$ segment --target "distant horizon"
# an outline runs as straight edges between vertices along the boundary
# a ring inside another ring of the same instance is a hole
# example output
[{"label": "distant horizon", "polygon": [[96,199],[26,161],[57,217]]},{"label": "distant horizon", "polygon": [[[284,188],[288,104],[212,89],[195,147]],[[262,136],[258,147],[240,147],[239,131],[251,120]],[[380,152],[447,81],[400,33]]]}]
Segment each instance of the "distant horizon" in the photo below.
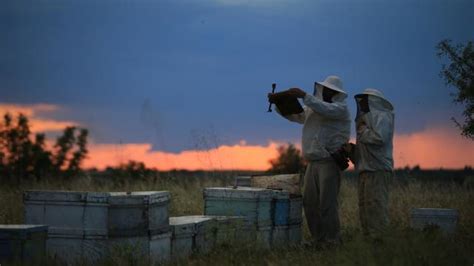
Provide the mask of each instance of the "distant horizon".
[{"label": "distant horizon", "polygon": [[[278,156],[278,147],[290,143],[301,149],[300,139],[286,140],[269,140],[264,144],[253,144],[241,139],[238,143],[230,144],[222,143],[220,137],[214,132],[208,131],[196,137],[195,147],[177,152],[169,152],[153,149],[152,144],[148,143],[96,143],[93,138],[89,139],[88,146],[89,153],[83,163],[83,168],[94,168],[103,169],[108,166],[117,166],[130,160],[142,162],[149,168],[155,168],[165,171],[172,169],[183,169],[194,170],[198,169],[209,170],[217,169],[226,170],[247,170],[264,171],[270,168],[270,160]],[[474,141],[461,136],[459,129],[453,125],[449,128],[441,127],[428,128],[422,131],[410,134],[400,134],[395,131],[394,142],[394,160],[395,168],[413,167],[417,165],[425,169],[462,169],[466,166],[474,167]],[[0,111],[2,115],[7,112],[14,114],[23,113],[29,117],[30,124],[32,133],[46,132],[48,139],[46,144],[52,147],[55,137],[67,126],[77,126],[87,128],[87,125],[83,125],[71,120],[59,120],[41,116],[45,113],[62,112],[63,107],[49,104],[29,105],[0,104]],[[94,136],[95,131],[90,131],[90,135]],[[350,142],[356,142],[353,137]],[[294,128],[296,132],[301,128]]]},{"label": "distant horizon", "polygon": [[[266,170],[237,169],[223,170],[216,169],[212,170],[213,169],[207,170],[197,169],[193,170],[181,169],[161,170],[154,168],[146,168],[152,171],[163,172],[163,173],[174,172],[201,172],[206,173],[210,172],[219,173],[230,173],[234,172],[241,173],[250,173],[255,172],[253,173],[263,174],[268,173],[270,169]],[[466,166],[463,168],[420,168],[416,170],[423,171],[434,171],[432,172],[441,171],[457,171],[455,172],[462,171],[473,171],[474,169],[472,166]],[[100,172],[106,171],[106,169],[87,168],[83,168],[84,171],[92,171],[96,170]],[[405,166],[400,168],[394,168],[393,171],[403,171],[407,170]],[[351,165],[350,168],[342,172],[357,172]],[[412,171],[416,166],[412,167],[408,167],[408,170]],[[298,174],[296,173],[281,173],[281,175],[290,174]],[[109,166],[111,168],[115,168],[119,166]]]}]

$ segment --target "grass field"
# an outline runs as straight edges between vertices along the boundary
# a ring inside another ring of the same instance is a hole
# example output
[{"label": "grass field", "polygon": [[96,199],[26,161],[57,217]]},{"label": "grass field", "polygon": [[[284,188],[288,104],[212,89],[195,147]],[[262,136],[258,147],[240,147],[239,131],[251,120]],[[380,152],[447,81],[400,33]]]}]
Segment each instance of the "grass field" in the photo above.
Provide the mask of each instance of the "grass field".
[{"label": "grass field", "polygon": [[[207,255],[194,255],[186,260],[173,262],[172,264],[209,265],[474,265],[474,191],[452,183],[430,183],[410,182],[403,186],[393,185],[391,189],[390,204],[391,227],[382,243],[375,244],[363,238],[359,230],[356,185],[344,179],[341,187],[340,198],[340,214],[342,226],[343,246],[325,250],[314,247],[298,247],[275,250],[262,250],[250,244],[246,245],[219,247]],[[195,178],[151,178],[147,181],[127,182],[119,184],[105,181],[98,182],[89,177],[78,178],[72,181],[62,182],[55,181],[29,182],[14,187],[6,184],[0,185],[0,224],[23,223],[22,191],[28,189],[50,189],[96,191],[169,190],[172,195],[170,212],[172,216],[195,214],[202,214],[203,210],[202,188],[210,186],[230,185],[230,178],[204,177]],[[447,238],[436,231],[422,232],[410,231],[409,226],[409,212],[412,207],[427,207],[456,208],[461,213],[457,235]],[[123,254],[106,260],[104,265],[140,265],[140,261],[132,260]],[[304,224],[304,237],[309,238],[308,228]]]}]

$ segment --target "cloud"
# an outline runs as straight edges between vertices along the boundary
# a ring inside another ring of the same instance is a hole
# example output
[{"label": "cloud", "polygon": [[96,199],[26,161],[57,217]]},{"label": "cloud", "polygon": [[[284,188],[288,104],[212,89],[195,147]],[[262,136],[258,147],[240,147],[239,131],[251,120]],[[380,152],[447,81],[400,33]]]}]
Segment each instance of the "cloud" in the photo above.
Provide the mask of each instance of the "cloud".
[{"label": "cloud", "polygon": [[30,129],[33,133],[46,132],[55,132],[62,131],[65,127],[70,126],[78,126],[79,123],[71,121],[60,121],[43,117],[44,114],[57,112],[61,110],[60,106],[56,105],[48,104],[33,104],[29,105],[25,104],[10,104],[0,103],[0,113],[2,116],[7,113],[9,113],[16,117],[20,113],[21,113],[27,116],[29,120],[30,125]]},{"label": "cloud", "polygon": [[116,165],[132,160],[144,162],[149,167],[153,167],[162,170],[180,169],[195,170],[265,170],[270,167],[269,160],[277,156],[277,148],[280,143],[272,142],[266,145],[248,145],[243,141],[235,145],[222,145],[217,148],[208,150],[189,150],[178,153],[170,153],[158,151],[152,151],[152,144],[123,144],[119,145],[109,144],[96,144],[92,143],[89,147],[89,155],[85,162],[85,168],[95,167],[101,169],[107,166]]}]

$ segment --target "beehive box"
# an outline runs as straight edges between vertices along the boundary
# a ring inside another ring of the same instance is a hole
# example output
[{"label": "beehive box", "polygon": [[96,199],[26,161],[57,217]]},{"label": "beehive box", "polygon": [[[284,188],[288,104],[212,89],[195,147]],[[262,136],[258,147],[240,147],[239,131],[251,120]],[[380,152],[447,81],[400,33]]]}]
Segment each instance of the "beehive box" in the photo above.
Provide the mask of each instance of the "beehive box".
[{"label": "beehive box", "polygon": [[205,210],[205,215],[218,216],[241,216],[245,217],[248,224],[257,228],[262,227],[267,227],[272,225],[272,199],[273,195],[271,190],[258,188],[242,187],[235,188],[227,187],[217,187],[213,188],[208,188],[204,189]]},{"label": "beehive box", "polygon": [[276,226],[284,226],[289,224],[290,219],[289,214],[290,216],[290,196],[289,192],[285,191],[281,191],[275,190],[273,192],[273,225]]},{"label": "beehive box", "polygon": [[274,226],[272,229],[272,246],[277,247],[279,247],[288,245],[289,237],[289,226],[287,225],[282,225],[278,226]]},{"label": "beehive box", "polygon": [[197,252],[204,253],[210,252],[215,245],[216,239],[215,232],[216,234],[216,221],[212,217],[202,216],[190,216],[191,219],[195,219],[195,228],[194,247]]},{"label": "beehive box", "polygon": [[50,256],[68,265],[80,263],[94,264],[95,263],[108,254],[108,239],[107,234],[96,234],[96,231],[84,230],[77,229],[75,230],[59,228],[50,228],[48,235],[47,246],[47,251]]},{"label": "beehive box", "polygon": [[247,233],[248,226],[245,217],[239,216],[207,216],[212,217],[215,221],[216,231],[215,233],[216,243],[214,244],[219,245],[233,243],[238,239],[238,237],[243,235]]},{"label": "beehive box", "polygon": [[292,224],[294,225],[289,225],[288,230],[288,245],[293,245],[291,246],[299,245],[301,244],[302,238],[302,224]]},{"label": "beehive box", "polygon": [[215,241],[215,236],[216,228],[215,221],[212,217],[202,216],[183,216],[179,217],[170,217],[170,225],[173,233],[172,238],[172,256],[176,258],[189,255],[194,251],[204,253],[209,252],[214,247]]},{"label": "beehive box", "polygon": [[25,262],[37,264],[40,264],[46,253],[46,242],[48,226],[42,225],[0,225],[0,264],[14,263]]},{"label": "beehive box", "polygon": [[439,227],[444,233],[449,234],[453,234],[456,230],[457,225],[459,217],[459,212],[454,209],[426,208],[415,208],[411,210],[411,227],[415,229],[424,229],[428,227]]},{"label": "beehive box", "polygon": [[73,235],[78,231],[85,230],[93,235],[107,235],[108,193],[94,192],[55,191],[26,191],[24,194],[25,218],[25,223],[30,224],[44,224],[49,225],[50,229],[61,229],[61,232],[70,231]]},{"label": "beehive box", "polygon": [[141,192],[110,192],[108,216],[108,231],[110,237],[139,236],[148,235],[150,231],[152,235],[169,232],[169,217],[168,213],[170,198],[170,193],[165,191],[143,191]]},{"label": "beehive box", "polygon": [[301,195],[290,194],[290,200],[289,221],[288,225],[298,225],[302,223],[303,201],[303,199]]},{"label": "beehive box", "polygon": [[172,233],[171,248],[171,254],[173,258],[181,258],[186,257],[192,254],[193,250],[193,239],[195,232],[194,223],[187,221],[183,221],[183,219],[179,217],[169,217],[170,228]]},{"label": "beehive box", "polygon": [[271,248],[272,244],[273,231],[273,227],[271,226],[267,226],[269,227],[259,227],[256,232],[256,244],[264,248]]},{"label": "beehive box", "polygon": [[171,239],[172,233],[168,231],[167,233],[153,234],[146,236],[137,236],[133,237],[129,236],[125,237],[117,237],[109,238],[108,243],[108,248],[109,254],[113,255],[124,250],[132,251],[133,257],[141,261],[149,261],[150,265],[154,265],[163,263],[170,260],[171,254]]}]

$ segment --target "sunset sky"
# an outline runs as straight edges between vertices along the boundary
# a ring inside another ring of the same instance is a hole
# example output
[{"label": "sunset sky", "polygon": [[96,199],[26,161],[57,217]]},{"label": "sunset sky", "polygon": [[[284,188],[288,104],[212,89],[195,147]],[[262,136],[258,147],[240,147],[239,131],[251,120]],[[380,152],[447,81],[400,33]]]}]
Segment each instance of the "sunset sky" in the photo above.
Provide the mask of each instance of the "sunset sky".
[{"label": "sunset sky", "polygon": [[78,125],[90,129],[89,156],[84,166],[101,168],[132,160],[143,161],[149,166],[164,170],[176,168],[193,169],[241,169],[264,170],[269,167],[268,159],[275,158],[277,146],[289,142],[300,145],[301,126],[284,120],[274,113],[267,113],[266,95],[275,81],[279,91],[294,85],[312,93],[313,83],[333,74],[340,75],[349,94],[348,100],[353,119],[356,111],[353,96],[367,87],[379,88],[395,106],[396,128],[394,159],[397,167],[420,165],[424,168],[459,168],[467,165],[474,166],[474,142],[461,137],[450,117],[460,117],[463,107],[454,105],[450,95],[455,89],[446,87],[439,73],[444,62],[436,56],[435,44],[444,39],[451,39],[456,43],[474,40],[473,22],[474,0],[414,0],[391,1],[359,0],[117,0],[49,0],[33,1],[3,0],[0,5],[0,112],[22,112],[29,115],[34,132],[47,132],[51,138],[67,125]]}]

